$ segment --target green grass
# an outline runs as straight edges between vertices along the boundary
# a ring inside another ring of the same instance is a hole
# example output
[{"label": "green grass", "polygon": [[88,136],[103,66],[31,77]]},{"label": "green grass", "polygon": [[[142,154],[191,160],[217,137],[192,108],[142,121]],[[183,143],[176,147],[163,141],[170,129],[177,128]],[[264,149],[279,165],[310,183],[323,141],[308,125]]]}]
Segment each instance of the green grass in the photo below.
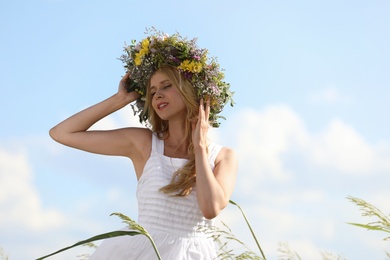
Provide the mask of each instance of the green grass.
[{"label": "green grass", "polygon": [[[120,213],[114,213],[110,215],[114,215],[122,219],[122,221],[128,225],[130,231],[115,231],[102,234],[83,240],[72,245],[61,249],[53,253],[44,256],[37,259],[37,260],[41,260],[57,254],[70,249],[78,246],[91,244],[93,242],[104,239],[115,237],[128,235],[130,236],[141,235],[145,235],[151,242],[159,260],[161,260],[161,257],[153,240],[149,233],[141,226],[133,220],[126,216]],[[82,255],[81,257],[85,258],[87,255]]]},{"label": "green grass", "polygon": [[[214,239],[219,247],[219,251],[218,259],[223,260],[228,260],[232,259],[241,260],[247,259],[258,260],[266,260],[265,255],[255,234],[242,208],[233,201],[229,202],[239,209],[248,228],[258,248],[259,253],[255,253],[243,242],[235,236],[228,226],[222,221],[222,227],[213,227],[203,231]],[[41,260],[77,246],[84,245],[94,247],[93,242],[98,240],[127,235],[133,236],[138,235],[145,235],[150,241],[159,260],[162,259],[155,244],[149,233],[140,225],[130,218],[120,213],[112,213],[116,216],[122,219],[122,221],[128,225],[130,231],[115,231],[101,234],[79,242],[37,259]],[[384,240],[390,242],[390,215],[387,215],[371,204],[361,199],[351,196],[346,198],[359,207],[362,212],[362,216],[367,217],[373,220],[365,224],[348,222],[348,224],[369,230],[380,231],[386,233]],[[278,252],[278,260],[302,260],[299,254],[290,248],[287,243],[279,243]],[[348,259],[326,251],[321,253],[323,260],[343,260]],[[9,260],[2,248],[0,248],[0,260]],[[87,259],[89,255],[81,255],[78,259]],[[385,251],[386,257],[390,260],[390,253]]]}]

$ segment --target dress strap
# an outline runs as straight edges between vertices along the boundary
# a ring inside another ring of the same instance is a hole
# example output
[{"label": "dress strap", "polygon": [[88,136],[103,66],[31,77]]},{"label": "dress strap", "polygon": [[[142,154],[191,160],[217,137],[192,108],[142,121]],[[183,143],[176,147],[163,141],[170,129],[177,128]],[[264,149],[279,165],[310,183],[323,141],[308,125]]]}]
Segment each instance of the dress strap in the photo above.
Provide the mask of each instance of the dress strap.
[{"label": "dress strap", "polygon": [[223,147],[214,143],[210,143],[208,147],[209,156],[209,160],[212,165],[214,166],[216,157],[217,157],[222,148]]},{"label": "dress strap", "polygon": [[153,133],[152,136],[152,152],[160,154],[163,154],[164,152],[163,140],[162,140],[158,138],[156,133]]}]

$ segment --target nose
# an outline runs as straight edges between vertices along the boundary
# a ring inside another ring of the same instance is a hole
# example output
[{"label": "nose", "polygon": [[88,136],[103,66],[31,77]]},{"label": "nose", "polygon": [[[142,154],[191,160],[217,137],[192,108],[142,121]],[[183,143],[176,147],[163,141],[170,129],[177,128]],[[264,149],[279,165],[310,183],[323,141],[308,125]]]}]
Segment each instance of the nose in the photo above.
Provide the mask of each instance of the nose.
[{"label": "nose", "polygon": [[159,90],[156,90],[155,94],[155,98],[158,99],[163,97],[163,95],[161,89],[157,89]]}]

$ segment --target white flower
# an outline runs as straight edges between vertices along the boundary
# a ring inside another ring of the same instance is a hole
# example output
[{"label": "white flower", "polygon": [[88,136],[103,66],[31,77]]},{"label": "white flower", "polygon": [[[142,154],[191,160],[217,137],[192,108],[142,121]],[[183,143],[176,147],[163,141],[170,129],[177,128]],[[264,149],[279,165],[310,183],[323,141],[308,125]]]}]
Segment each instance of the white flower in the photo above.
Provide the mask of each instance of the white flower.
[{"label": "white flower", "polygon": [[157,40],[160,41],[165,41],[165,39],[169,38],[169,34],[165,33],[162,35],[157,36]]}]

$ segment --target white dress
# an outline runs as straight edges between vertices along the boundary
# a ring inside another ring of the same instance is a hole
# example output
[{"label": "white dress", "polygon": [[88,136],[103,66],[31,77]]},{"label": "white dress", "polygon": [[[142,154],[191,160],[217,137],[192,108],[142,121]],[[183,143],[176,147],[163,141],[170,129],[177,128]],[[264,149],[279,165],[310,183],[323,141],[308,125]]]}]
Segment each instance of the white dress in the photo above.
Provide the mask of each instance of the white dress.
[{"label": "white dress", "polygon": [[[164,141],[157,138],[153,133],[152,138],[152,152],[145,166],[143,174],[139,180],[136,193],[138,202],[138,223],[146,229],[151,235],[163,260],[207,260],[216,259],[217,255],[213,239],[203,231],[208,227],[214,225],[214,221],[205,219],[202,214],[198,206],[195,187],[188,196],[184,197],[169,196],[159,191],[160,188],[168,184],[171,180],[172,174],[178,169],[184,165],[187,160],[178,158],[171,158],[164,155]],[[119,260],[138,259],[151,260],[158,259],[150,241],[143,235],[138,235],[134,236],[124,236],[107,239],[100,245],[90,258],[90,260]],[[214,161],[222,147],[215,144],[209,144],[209,159],[212,169],[214,169]]]}]

